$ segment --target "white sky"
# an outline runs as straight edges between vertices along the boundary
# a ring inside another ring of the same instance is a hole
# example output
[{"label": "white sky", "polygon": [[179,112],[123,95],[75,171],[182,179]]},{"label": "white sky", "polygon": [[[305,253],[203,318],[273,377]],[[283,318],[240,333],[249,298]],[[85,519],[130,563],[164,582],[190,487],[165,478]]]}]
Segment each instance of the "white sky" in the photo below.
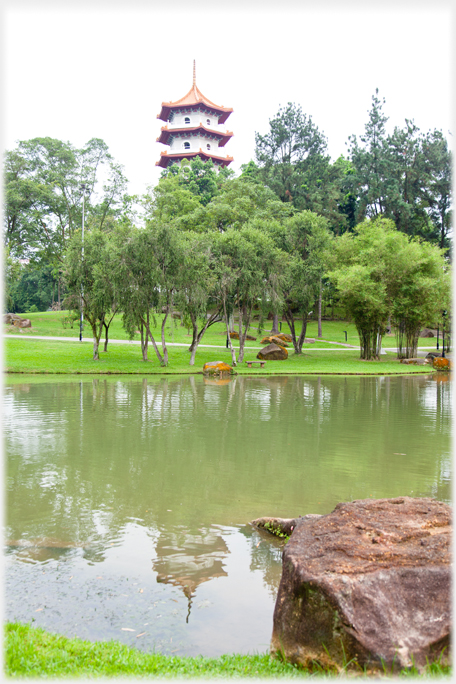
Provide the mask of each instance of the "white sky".
[{"label": "white sky", "polygon": [[269,120],[289,101],[298,103],[327,137],[332,158],[345,154],[349,134],[362,135],[375,89],[387,100],[383,111],[390,117],[388,127],[403,126],[405,118],[413,119],[420,130],[441,129],[454,147],[449,131],[455,129],[452,114],[453,15],[450,1],[344,2],[290,0],[229,2],[176,0],[142,3],[134,1],[76,3],[10,0],[3,3],[3,148],[12,149],[17,141],[45,135],[81,146],[93,136],[104,139],[116,161],[124,165],[131,193],[140,193],[159,179],[160,169],[154,165],[163,146],[155,142],[163,123],[156,118],[163,101],[178,100],[192,87],[193,58],[196,62],[198,88],[212,101],[234,109],[225,126],[235,134],[223,152],[235,157],[231,167],[236,171],[254,157],[255,132],[267,133]]}]

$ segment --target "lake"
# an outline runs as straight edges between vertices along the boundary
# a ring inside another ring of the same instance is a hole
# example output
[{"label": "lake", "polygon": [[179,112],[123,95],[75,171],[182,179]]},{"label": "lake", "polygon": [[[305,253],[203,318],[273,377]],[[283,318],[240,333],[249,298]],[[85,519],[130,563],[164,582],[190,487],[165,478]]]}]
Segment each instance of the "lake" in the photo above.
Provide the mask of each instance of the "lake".
[{"label": "lake", "polygon": [[430,496],[451,503],[451,383],[448,376],[435,374],[408,377],[324,376],[236,377],[220,381],[196,376],[50,377],[8,376],[4,383],[5,481],[5,618],[30,623],[65,635],[94,640],[115,639],[144,650],[175,654],[216,656],[228,652],[251,653],[268,651],[274,605],[281,573],[282,542],[249,526],[249,521],[262,516],[294,517],[310,513],[330,513],[338,502],[371,497]]}]

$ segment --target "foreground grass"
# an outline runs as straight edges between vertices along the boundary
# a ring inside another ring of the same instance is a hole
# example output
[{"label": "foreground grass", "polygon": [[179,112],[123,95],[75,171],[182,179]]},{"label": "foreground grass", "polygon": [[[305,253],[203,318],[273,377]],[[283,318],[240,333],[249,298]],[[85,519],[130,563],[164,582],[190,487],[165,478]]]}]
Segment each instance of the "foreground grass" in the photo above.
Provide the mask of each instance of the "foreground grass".
[{"label": "foreground grass", "polygon": [[[51,634],[42,629],[16,623],[7,623],[5,629],[5,650],[4,667],[6,675],[25,677],[60,677],[64,676],[93,677],[99,676],[110,677],[120,676],[139,677],[151,676],[188,678],[193,677],[225,678],[230,677],[273,678],[308,677],[315,674],[326,675],[336,675],[345,674],[316,667],[312,672],[272,658],[268,654],[256,655],[224,655],[217,658],[168,656],[156,653],[145,653],[114,641],[106,642],[93,642]],[[422,677],[434,677],[451,676],[451,667],[431,664]],[[417,670],[414,668],[400,672],[404,676],[418,676]],[[355,670],[354,674],[370,674]]]},{"label": "foreground grass", "polygon": [[[6,337],[4,341],[5,355],[5,370],[12,373],[115,374],[136,374],[140,375],[157,374],[190,374],[201,373],[205,362],[223,360],[231,364],[231,354],[224,348],[215,349],[202,347],[198,349],[194,366],[189,365],[190,355],[186,347],[168,347],[169,355],[169,363],[165,368],[160,365],[153,349],[149,347],[149,362],[143,362],[139,345],[111,343],[107,353],[100,352],[100,361],[96,362],[92,360],[92,341],[81,342],[11,338]],[[236,373],[243,375],[318,374],[354,374],[371,375],[431,373],[431,366],[414,366],[401,364],[392,353],[382,356],[380,361],[367,362],[359,359],[359,350],[344,349],[312,350],[310,344],[301,355],[294,354],[293,350],[289,350],[289,358],[284,361],[268,361],[262,371],[257,367],[248,370],[245,362],[236,366]],[[245,361],[255,359],[257,350],[246,349]]]}]

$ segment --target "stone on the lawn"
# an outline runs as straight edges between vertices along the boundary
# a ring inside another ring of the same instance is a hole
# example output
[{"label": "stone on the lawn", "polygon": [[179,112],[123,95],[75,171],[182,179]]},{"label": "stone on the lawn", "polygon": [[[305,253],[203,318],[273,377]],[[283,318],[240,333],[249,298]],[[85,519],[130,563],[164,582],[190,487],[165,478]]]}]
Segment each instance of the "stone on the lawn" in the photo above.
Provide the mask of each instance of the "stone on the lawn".
[{"label": "stone on the lawn", "polygon": [[261,360],[284,360],[288,358],[288,353],[285,348],[274,343],[271,343],[260,351],[257,355],[257,358]]}]

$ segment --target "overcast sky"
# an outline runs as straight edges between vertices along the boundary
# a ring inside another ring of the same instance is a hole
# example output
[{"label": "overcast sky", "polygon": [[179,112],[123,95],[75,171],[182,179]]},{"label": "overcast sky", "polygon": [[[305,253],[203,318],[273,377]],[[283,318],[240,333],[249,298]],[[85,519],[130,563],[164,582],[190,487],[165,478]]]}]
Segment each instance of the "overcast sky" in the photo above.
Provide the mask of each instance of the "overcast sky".
[{"label": "overcast sky", "polygon": [[179,0],[139,2],[58,2],[7,0],[3,5],[3,147],[11,150],[17,141],[45,135],[81,146],[93,137],[104,139],[116,161],[124,165],[131,193],[140,193],[159,179],[160,169],[154,165],[163,146],[156,142],[162,123],[156,117],[163,101],[179,100],[192,86],[193,58],[196,62],[197,86],[213,102],[235,109],[225,125],[235,135],[223,150],[235,159],[231,166],[235,170],[254,157],[255,132],[267,133],[269,121],[286,102],[297,102],[326,136],[332,159],[347,153],[346,142],[350,134],[362,135],[376,87],[386,102],[384,109],[390,128],[404,125],[405,118],[413,119],[420,130],[441,129],[452,143],[452,36],[454,25],[450,2],[428,1],[365,2],[295,1],[194,2]]}]

